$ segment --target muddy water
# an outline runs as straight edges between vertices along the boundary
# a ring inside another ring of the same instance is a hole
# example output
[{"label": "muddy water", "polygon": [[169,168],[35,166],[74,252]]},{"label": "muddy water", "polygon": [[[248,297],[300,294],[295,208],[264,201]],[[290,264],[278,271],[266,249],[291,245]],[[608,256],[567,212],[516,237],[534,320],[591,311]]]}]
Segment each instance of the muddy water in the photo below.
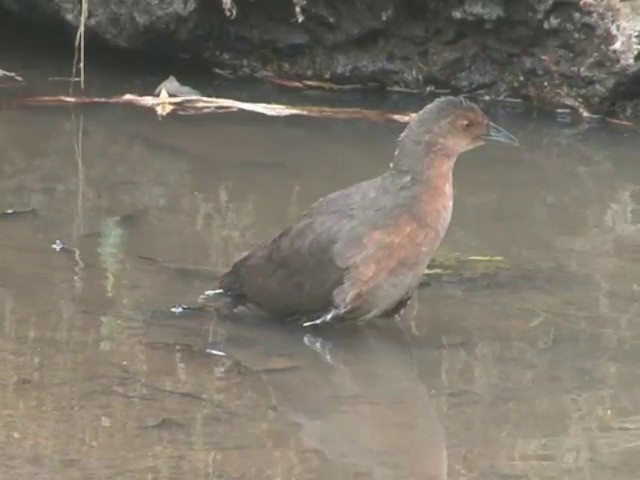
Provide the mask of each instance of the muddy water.
[{"label": "muddy water", "polygon": [[[640,328],[637,307],[640,285],[640,188],[639,137],[620,127],[580,127],[534,116],[493,111],[491,116],[521,138],[522,149],[488,147],[465,154],[456,166],[454,219],[440,253],[506,257],[509,270],[477,278],[437,281],[420,291],[417,314],[400,322],[307,332],[254,318],[219,319],[206,315],[174,315],[168,309],[174,303],[191,302],[214,283],[211,277],[247,248],[273,235],[319,196],[384,171],[401,125],[302,119],[267,119],[245,113],[169,118],[159,122],[151,112],[123,108],[0,110],[0,210],[34,210],[0,216],[0,469],[3,478],[128,479],[512,479],[517,478],[636,479],[640,461]],[[272,101],[283,92],[218,85],[215,91]],[[103,92],[127,83],[103,74],[90,88]],[[412,106],[410,99],[360,97],[354,100]],[[207,345],[228,349],[227,359],[206,354]],[[341,100],[309,95],[296,100],[316,103]],[[56,251],[50,247],[58,239],[73,250]],[[152,87],[162,76],[144,80]],[[140,257],[161,258],[161,265]],[[28,68],[15,57],[13,66]]]}]

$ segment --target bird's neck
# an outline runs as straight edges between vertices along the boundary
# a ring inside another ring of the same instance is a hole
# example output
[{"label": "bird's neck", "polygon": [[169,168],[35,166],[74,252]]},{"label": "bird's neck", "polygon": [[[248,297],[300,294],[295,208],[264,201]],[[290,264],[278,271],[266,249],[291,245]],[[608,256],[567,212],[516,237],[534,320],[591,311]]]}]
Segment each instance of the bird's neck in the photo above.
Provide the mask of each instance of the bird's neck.
[{"label": "bird's neck", "polygon": [[402,174],[410,176],[418,180],[422,179],[427,180],[431,173],[453,168],[458,152],[435,134],[431,137],[423,138],[411,131],[407,131],[401,136],[390,167],[392,171]]},{"label": "bird's neck", "polygon": [[453,152],[442,143],[436,141],[432,142],[427,141],[419,144],[415,142],[400,143],[391,168],[393,174],[403,178],[410,185],[413,192],[415,212],[429,227],[438,230],[442,236],[449,223],[452,211],[453,201],[453,188],[452,181],[454,165],[457,157],[457,152]]},{"label": "bird's neck", "polygon": [[431,159],[427,168],[424,174],[419,181],[419,193],[418,210],[430,225],[437,228],[443,236],[447,228],[450,220],[453,206],[453,170],[455,159],[440,156],[436,156]]},{"label": "bird's neck", "polygon": [[431,159],[425,169],[423,173],[419,178],[419,182],[422,186],[424,190],[432,190],[449,194],[452,190],[453,169],[455,162],[455,158],[438,156]]},{"label": "bird's neck", "polygon": [[412,182],[420,184],[422,188],[430,188],[439,189],[451,185],[453,168],[457,157],[457,152],[438,139],[426,139],[422,141],[416,141],[409,136],[401,139],[389,169],[395,174],[411,178]]}]

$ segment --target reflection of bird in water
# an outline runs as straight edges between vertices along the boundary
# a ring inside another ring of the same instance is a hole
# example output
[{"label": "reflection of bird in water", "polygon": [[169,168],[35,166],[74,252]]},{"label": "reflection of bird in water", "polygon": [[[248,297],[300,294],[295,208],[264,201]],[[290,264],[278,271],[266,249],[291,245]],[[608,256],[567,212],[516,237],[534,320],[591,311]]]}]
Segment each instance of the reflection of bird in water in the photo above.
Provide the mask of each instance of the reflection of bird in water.
[{"label": "reflection of bird in water", "polygon": [[[292,437],[299,438],[304,450],[320,452],[334,472],[331,478],[357,478],[377,480],[442,480],[447,478],[447,455],[444,430],[426,386],[419,378],[409,340],[395,324],[374,324],[363,330],[356,327],[310,333],[279,322],[244,313],[236,313],[215,322],[230,358],[236,359],[250,369],[262,372],[273,396],[278,415],[288,423],[293,421]],[[299,468],[315,470],[316,466],[303,464]],[[316,355],[305,344],[320,353]]]},{"label": "reflection of bird in water", "polygon": [[490,140],[517,145],[517,140],[504,130],[490,122],[476,105],[461,98],[445,97],[435,101],[416,114],[400,137],[394,159],[388,171],[378,177],[352,186],[324,197],[311,206],[300,218],[271,241],[255,248],[244,255],[222,277],[219,290],[238,304],[255,306],[277,317],[300,320],[306,325],[317,324],[338,318],[363,320],[400,311],[411,298],[424,271],[448,228],[452,210],[452,172],[457,156]]}]

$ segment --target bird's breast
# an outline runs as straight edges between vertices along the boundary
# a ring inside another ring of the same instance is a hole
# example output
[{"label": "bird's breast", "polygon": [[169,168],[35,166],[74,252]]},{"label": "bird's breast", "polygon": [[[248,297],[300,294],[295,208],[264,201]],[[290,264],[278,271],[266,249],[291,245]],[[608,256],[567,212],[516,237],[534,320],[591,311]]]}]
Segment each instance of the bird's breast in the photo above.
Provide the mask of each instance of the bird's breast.
[{"label": "bird's breast", "polygon": [[403,214],[384,228],[375,230],[366,235],[361,243],[352,250],[350,266],[343,291],[344,301],[349,304],[358,302],[357,298],[364,298],[367,292],[386,284],[398,285],[398,292],[388,301],[395,302],[420,278],[432,254],[440,240],[440,232],[427,226],[413,214]]},{"label": "bird's breast", "polygon": [[432,188],[427,190],[422,194],[420,204],[417,206],[419,222],[422,228],[430,231],[430,236],[438,238],[438,243],[442,238],[448,228],[451,219],[453,207],[453,194],[451,186],[449,185],[440,188]]}]

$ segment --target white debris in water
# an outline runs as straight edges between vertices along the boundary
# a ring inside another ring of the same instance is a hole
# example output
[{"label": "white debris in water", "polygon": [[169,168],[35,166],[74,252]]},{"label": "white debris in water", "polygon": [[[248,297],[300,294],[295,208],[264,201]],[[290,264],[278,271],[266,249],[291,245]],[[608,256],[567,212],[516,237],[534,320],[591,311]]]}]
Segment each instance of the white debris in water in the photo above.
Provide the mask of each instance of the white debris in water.
[{"label": "white debris in water", "polygon": [[294,8],[296,19],[298,23],[302,23],[303,22],[305,18],[302,9],[306,4],[306,0],[293,0]]},{"label": "white debris in water", "polygon": [[65,248],[65,246],[60,240],[56,240],[51,246],[56,252],[59,252]]},{"label": "white debris in water", "polygon": [[189,308],[185,305],[173,305],[170,310],[172,313],[179,314],[184,312],[184,311]]},{"label": "white debris in water", "polygon": [[217,356],[226,356],[228,355],[224,352],[211,348],[207,348],[206,352]]},{"label": "white debris in water", "polygon": [[222,6],[226,16],[231,19],[235,19],[237,12],[237,7],[234,1],[232,0],[222,0]]},{"label": "white debris in water", "polygon": [[210,297],[214,296],[218,294],[224,293],[224,290],[222,289],[217,289],[213,290],[208,290],[204,292],[203,292],[202,296],[206,297]]}]

